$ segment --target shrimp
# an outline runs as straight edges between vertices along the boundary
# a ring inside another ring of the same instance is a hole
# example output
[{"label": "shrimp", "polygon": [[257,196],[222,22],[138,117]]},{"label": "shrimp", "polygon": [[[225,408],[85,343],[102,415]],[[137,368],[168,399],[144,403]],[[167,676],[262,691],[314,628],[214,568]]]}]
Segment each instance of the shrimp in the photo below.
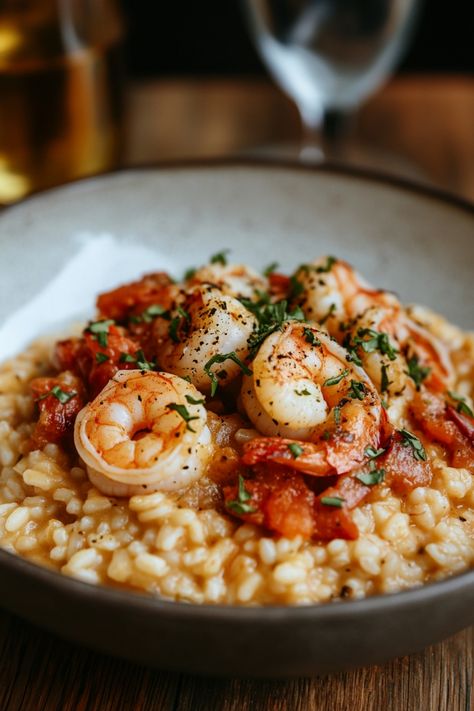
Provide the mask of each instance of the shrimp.
[{"label": "shrimp", "polygon": [[[433,390],[442,391],[452,387],[454,376],[453,367],[446,346],[429,331],[411,319],[396,296],[387,291],[375,289],[345,262],[327,256],[298,269],[295,276],[298,295],[293,303],[301,307],[306,317],[314,321],[323,321],[329,333],[345,346],[350,347],[352,335],[352,351],[357,350],[360,362],[368,371],[380,392],[384,391],[382,373],[385,368],[385,379],[389,368],[391,372],[390,382],[386,389],[389,395],[401,394],[406,387],[412,390],[407,376],[411,374],[417,387],[426,378],[425,385]],[[367,351],[368,343],[379,335],[392,338],[392,354],[396,349],[401,355],[397,358],[389,358],[392,364],[379,356],[388,354],[377,347]],[[362,348],[357,348],[357,337]]]},{"label": "shrimp", "polygon": [[79,412],[75,421],[74,439],[76,448],[87,468],[90,481],[104,494],[112,496],[129,496],[146,491],[182,489],[202,476],[211,452],[211,438],[207,423],[207,417],[201,394],[189,383],[175,375],[160,372],[133,370],[123,370],[118,372],[97,397]]},{"label": "shrimp", "polygon": [[192,276],[188,282],[192,285],[203,284],[207,283],[217,286],[224,294],[238,298],[244,298],[253,299],[258,292],[266,292],[270,286],[267,278],[263,277],[250,267],[243,265],[224,265],[216,263],[205,266],[196,271]]},{"label": "shrimp", "polygon": [[[223,293],[217,288],[206,283],[192,288],[187,292],[178,310],[178,315],[172,321],[176,326],[175,330],[168,329],[167,337],[160,346],[159,357],[160,366],[165,370],[189,379],[202,392],[210,391],[211,377],[205,366],[211,358],[228,354],[235,356],[234,360],[229,358],[219,365],[216,372],[214,365],[212,371],[224,386],[236,378],[242,371],[237,361],[243,361],[248,355],[249,350],[247,342],[256,325],[256,318],[236,299]],[[162,339],[162,333],[158,338]]]},{"label": "shrimp", "polygon": [[366,447],[378,447],[386,429],[386,418],[378,393],[364,370],[355,364],[347,361],[347,352],[319,329],[291,321],[280,331],[275,332],[265,339],[252,364],[253,375],[244,377],[241,394],[242,405],[256,429],[267,437],[253,439],[244,446],[244,464],[254,464],[259,461],[275,461],[314,475],[348,472],[364,461]]}]

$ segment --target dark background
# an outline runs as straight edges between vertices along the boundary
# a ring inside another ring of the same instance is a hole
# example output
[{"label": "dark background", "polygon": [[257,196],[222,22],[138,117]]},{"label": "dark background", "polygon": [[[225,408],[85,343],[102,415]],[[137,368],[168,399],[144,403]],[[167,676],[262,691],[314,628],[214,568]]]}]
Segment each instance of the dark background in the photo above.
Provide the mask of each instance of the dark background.
[{"label": "dark background", "polygon": [[[125,0],[121,0],[128,26],[127,57],[131,74],[138,77],[192,75],[252,75],[264,73],[264,69],[249,39],[239,0]],[[474,71],[474,4],[472,0],[425,0],[412,44],[399,69],[403,72],[425,73],[436,72],[454,73],[459,72],[470,73]]]}]

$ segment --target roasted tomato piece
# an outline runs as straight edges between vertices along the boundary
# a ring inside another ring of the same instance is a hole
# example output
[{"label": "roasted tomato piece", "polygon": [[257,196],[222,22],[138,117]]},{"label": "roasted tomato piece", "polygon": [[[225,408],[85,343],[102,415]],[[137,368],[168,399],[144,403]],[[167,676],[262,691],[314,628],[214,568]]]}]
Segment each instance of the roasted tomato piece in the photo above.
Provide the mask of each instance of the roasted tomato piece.
[{"label": "roasted tomato piece", "polygon": [[324,490],[317,498],[315,504],[314,529],[313,536],[321,540],[332,540],[336,538],[341,538],[351,540],[357,539],[359,533],[356,525],[351,518],[349,511],[354,508],[370,493],[371,489],[352,475],[345,475],[338,478],[334,485]]},{"label": "roasted tomato piece", "polygon": [[42,448],[48,443],[56,443],[72,433],[76,416],[83,407],[86,401],[83,383],[81,379],[70,371],[64,371],[56,377],[43,377],[32,380],[30,386],[39,408],[39,417],[31,441],[31,446],[35,448]]},{"label": "roasted tomato piece", "polygon": [[402,435],[400,432],[396,432],[393,436],[386,453],[377,459],[377,466],[385,470],[385,482],[396,492],[402,494],[408,493],[415,488],[421,486],[428,486],[432,478],[432,473],[428,462],[423,460],[416,456],[416,451]]},{"label": "roasted tomato piece", "polygon": [[173,281],[164,271],[146,275],[140,280],[122,286],[100,295],[97,300],[97,307],[102,317],[115,320],[121,322],[125,320],[131,315],[139,315],[147,308],[153,305],[160,305],[166,310],[171,308],[174,296]]},{"label": "roasted tomato piece", "polygon": [[280,300],[287,297],[290,291],[291,285],[291,281],[289,277],[283,274],[279,273],[271,273],[268,278],[269,282],[269,291],[272,296],[278,300]]},{"label": "roasted tomato piece", "polygon": [[451,456],[451,464],[455,467],[463,467],[474,471],[474,444],[471,433],[474,429],[474,420],[466,415],[462,415],[449,405],[439,396],[424,391],[416,394],[411,407],[411,414],[425,434],[437,442],[446,446]]},{"label": "roasted tomato piece", "polygon": [[255,477],[250,479],[240,478],[238,486],[232,486],[224,487],[224,493],[226,508],[232,514],[246,521],[260,525],[283,536],[290,538],[300,535],[305,538],[310,538],[313,531],[313,512],[315,495],[307,486],[302,475],[289,469],[275,466],[260,465],[255,468]]}]

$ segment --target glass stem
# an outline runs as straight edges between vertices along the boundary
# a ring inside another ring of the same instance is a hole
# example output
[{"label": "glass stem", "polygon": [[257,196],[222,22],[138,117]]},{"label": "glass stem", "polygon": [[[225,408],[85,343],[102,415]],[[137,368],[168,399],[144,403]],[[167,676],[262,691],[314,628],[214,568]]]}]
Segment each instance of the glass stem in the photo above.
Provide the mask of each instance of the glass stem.
[{"label": "glass stem", "polygon": [[334,109],[327,109],[310,117],[302,112],[303,134],[302,148],[300,155],[301,160],[310,162],[335,161],[343,160],[346,145],[353,117],[347,112]]}]

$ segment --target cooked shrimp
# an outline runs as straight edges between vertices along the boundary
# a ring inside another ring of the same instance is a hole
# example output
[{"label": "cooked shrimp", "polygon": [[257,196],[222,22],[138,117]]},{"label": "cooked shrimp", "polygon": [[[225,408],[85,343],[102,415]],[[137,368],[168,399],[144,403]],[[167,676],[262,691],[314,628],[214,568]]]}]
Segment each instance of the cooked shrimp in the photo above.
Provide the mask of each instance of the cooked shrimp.
[{"label": "cooked shrimp", "polygon": [[188,282],[192,285],[208,283],[215,285],[225,294],[238,298],[246,298],[253,299],[258,291],[267,291],[269,287],[268,279],[262,276],[250,267],[245,265],[225,265],[217,263],[218,264],[210,264],[201,268],[194,273]]},{"label": "cooked shrimp", "polygon": [[192,385],[181,378],[167,373],[135,370],[123,370],[118,372],[97,397],[78,413],[75,425],[74,438],[77,451],[86,465],[90,481],[107,496],[129,496],[146,491],[181,489],[199,478],[203,473],[210,454],[210,433],[206,423],[207,418],[201,395]]},{"label": "cooked shrimp", "polygon": [[346,262],[330,257],[322,257],[309,264],[302,265],[296,272],[294,276],[294,290],[295,294],[292,304],[296,306],[300,306],[308,319],[317,322],[323,321],[330,334],[336,337],[340,336],[340,323],[353,318],[371,306],[398,306],[399,302],[395,296],[384,290],[375,289]]},{"label": "cooked shrimp", "polygon": [[[187,292],[179,310],[179,324],[174,332],[170,332],[159,353],[159,363],[163,369],[189,379],[199,390],[209,391],[212,383],[205,366],[212,357],[232,353],[242,362],[247,356],[249,351],[247,342],[256,324],[256,319],[238,300],[221,292],[218,288],[208,284],[194,287]],[[233,381],[242,371],[237,362],[229,359],[224,362],[212,366],[212,371],[223,385]]]},{"label": "cooked shrimp", "polygon": [[[245,446],[246,452],[258,453],[256,461],[275,460],[275,451],[285,450],[285,464],[298,463],[298,468],[308,473],[323,475],[333,471],[340,473],[349,471],[363,461],[365,447],[379,445],[385,421],[382,405],[377,391],[363,369],[347,360],[347,352],[319,329],[290,321],[283,329],[272,334],[264,341],[252,364],[252,375],[244,378],[241,394],[242,403],[255,428],[268,437],[254,439]],[[306,448],[302,442],[310,442]]]},{"label": "cooked shrimp", "polygon": [[379,348],[367,354],[364,347],[357,349],[361,361],[380,391],[382,383],[382,365],[390,366],[390,379],[389,394],[401,393],[406,386],[411,386],[407,377],[410,371],[421,378],[429,388],[440,391],[451,387],[453,382],[453,369],[447,349],[433,334],[410,318],[396,296],[386,291],[374,289],[357,271],[344,262],[330,257],[324,257],[310,264],[301,266],[295,276],[298,296],[295,303],[301,307],[307,318],[314,321],[323,321],[329,333],[340,342],[347,343],[351,336],[357,336],[359,331],[373,330],[391,337],[393,346],[401,355],[390,364],[381,358]]}]

